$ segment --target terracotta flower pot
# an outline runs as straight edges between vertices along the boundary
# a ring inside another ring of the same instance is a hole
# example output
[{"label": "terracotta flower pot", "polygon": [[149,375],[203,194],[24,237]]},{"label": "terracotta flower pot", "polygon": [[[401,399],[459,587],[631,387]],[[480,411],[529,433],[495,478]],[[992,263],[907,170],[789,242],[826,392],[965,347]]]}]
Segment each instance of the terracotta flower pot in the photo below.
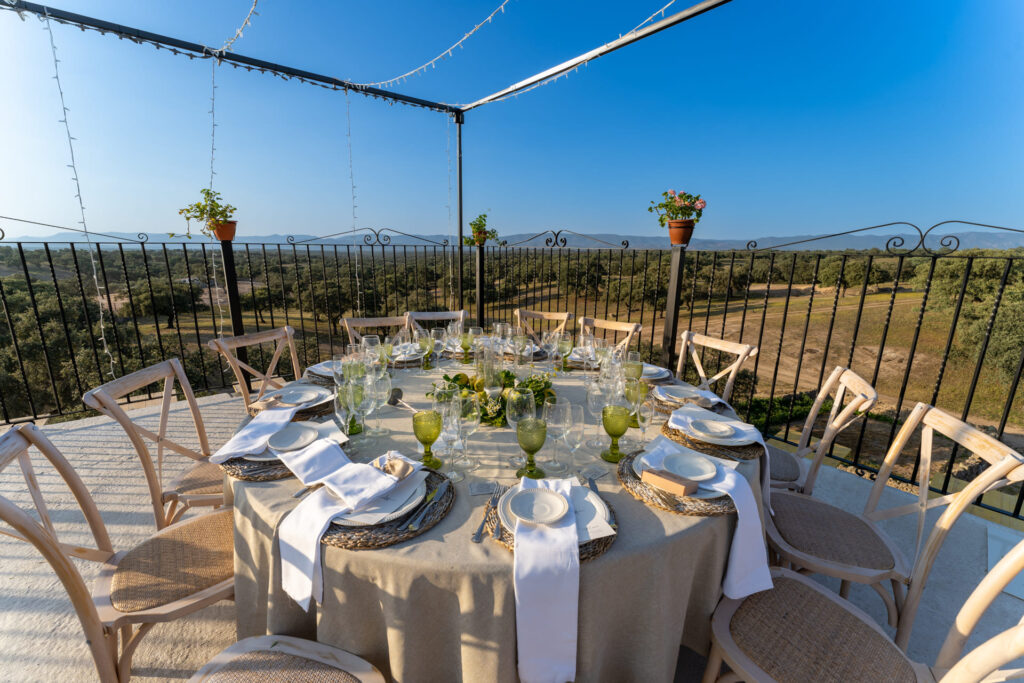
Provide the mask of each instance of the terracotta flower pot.
[{"label": "terracotta flower pot", "polygon": [[237,221],[232,220],[219,223],[213,226],[213,231],[216,238],[223,241],[232,241],[235,235],[237,226]]},{"label": "terracotta flower pot", "polygon": [[685,246],[689,244],[695,227],[695,221],[692,219],[684,219],[680,220],[668,220],[668,226],[671,245],[680,245]]}]

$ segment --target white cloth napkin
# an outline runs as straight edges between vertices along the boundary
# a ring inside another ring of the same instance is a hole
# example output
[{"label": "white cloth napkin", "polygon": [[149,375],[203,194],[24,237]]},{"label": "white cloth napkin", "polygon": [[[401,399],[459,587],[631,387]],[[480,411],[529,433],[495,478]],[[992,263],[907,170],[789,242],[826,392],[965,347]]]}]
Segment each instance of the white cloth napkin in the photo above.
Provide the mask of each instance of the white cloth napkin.
[{"label": "white cloth napkin", "polygon": [[219,464],[235,457],[247,455],[255,455],[261,453],[266,449],[268,440],[290,422],[299,409],[305,407],[304,404],[299,406],[267,409],[262,411],[243,427],[226,443],[210,457],[210,462]]},{"label": "white cloth napkin", "polygon": [[[729,495],[737,511],[737,525],[733,536],[726,575],[723,581],[723,591],[729,598],[741,598],[772,587],[765,542],[757,501],[747,480],[736,472],[737,462],[705,456],[716,464],[717,474],[713,479],[700,482],[701,488],[709,488]],[[659,437],[651,442],[641,460],[644,466],[656,469],[661,467],[665,457],[671,453],[693,452],[663,437]]]},{"label": "white cloth napkin", "polygon": [[535,480],[523,478],[521,488],[548,488],[564,496],[569,503],[569,511],[553,525],[536,525],[517,520],[515,533],[514,578],[519,677],[525,683],[563,683],[576,679],[576,666],[579,583],[579,548],[574,509],[571,495],[572,479],[553,479]]},{"label": "white cloth napkin", "polygon": [[[375,460],[381,465],[390,457],[401,458],[414,466],[414,473],[401,480],[371,465],[352,463],[337,444],[327,441],[318,441],[304,449],[292,452],[290,458],[296,466],[293,470],[304,484],[324,483],[323,487],[306,496],[282,521],[279,528],[279,541],[282,563],[282,587],[304,610],[308,610],[311,599],[322,600],[321,538],[333,518],[343,513],[364,510],[393,490],[391,510],[381,509],[382,516],[398,508],[426,476],[421,464],[405,458],[395,451],[391,451]],[[329,472],[327,463],[341,463],[337,469]],[[303,475],[311,478],[304,481]]]}]

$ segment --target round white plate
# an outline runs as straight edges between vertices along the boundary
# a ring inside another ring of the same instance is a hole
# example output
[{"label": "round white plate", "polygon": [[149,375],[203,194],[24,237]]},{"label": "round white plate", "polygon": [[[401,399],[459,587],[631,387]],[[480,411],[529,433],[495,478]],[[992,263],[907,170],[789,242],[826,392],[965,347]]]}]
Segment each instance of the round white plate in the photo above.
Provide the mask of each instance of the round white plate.
[{"label": "round white plate", "polygon": [[[688,497],[698,499],[715,499],[727,495],[722,492],[701,486],[697,492]],[[692,479],[694,478],[669,468],[672,466],[678,466],[678,462],[670,465],[670,459],[677,457],[686,458],[692,458],[696,457],[686,454],[674,454],[666,457],[665,462],[666,469],[682,476]],[[640,455],[633,460],[632,465],[634,472],[638,478],[642,477],[643,468]],[[714,472],[717,473],[717,469],[711,461],[703,458],[710,464]]]},{"label": "round white plate", "polygon": [[427,485],[425,481],[420,483],[408,498],[393,512],[378,520],[364,517],[362,513],[338,516],[332,519],[332,523],[349,527],[359,527],[385,523],[403,516],[420,504],[426,495]]},{"label": "round white plate", "polygon": [[569,509],[568,502],[563,496],[556,492],[545,488],[532,488],[530,489],[522,489],[513,495],[509,500],[509,508],[514,516],[524,521],[536,524],[552,524],[562,518]]},{"label": "round white plate", "polygon": [[683,403],[688,400],[692,399],[696,399],[700,397],[699,391],[694,387],[687,385],[662,385],[655,388],[653,392],[656,398],[675,403]]},{"label": "round white plate", "polygon": [[696,419],[690,421],[690,428],[695,432],[703,436],[708,436],[716,438],[729,438],[735,435],[737,430],[731,425],[723,421],[710,419]]},{"label": "round white plate", "polygon": [[[336,361],[332,360],[328,360],[314,365],[307,368],[307,372],[328,378],[333,378]],[[340,360],[337,364],[337,370],[340,375],[341,369],[341,364]]]},{"label": "round white plate", "polygon": [[269,438],[268,445],[271,449],[278,451],[292,451],[301,449],[314,442],[319,436],[318,430],[310,426],[298,423],[290,423]]},{"label": "round white plate", "polygon": [[[599,514],[606,521],[610,522],[610,514],[607,506],[601,497],[588,488],[580,486],[573,486],[571,490],[574,510],[577,520],[577,526],[585,526]],[[513,495],[522,489],[517,485],[512,487],[502,496],[497,505],[499,518],[503,526],[513,534],[516,527],[516,518],[510,509],[509,503]]]},{"label": "round white plate", "polygon": [[[752,444],[757,441],[754,429],[751,425],[748,429],[742,429],[729,425],[735,432],[732,436],[726,437],[713,436],[709,434],[700,433],[696,429],[690,430],[681,430],[689,436],[709,444],[727,446],[739,446]],[[704,420],[708,422],[713,421],[710,417]]]},{"label": "round white plate", "polygon": [[293,405],[315,403],[319,403],[332,397],[333,393],[328,388],[312,385],[295,385],[291,386],[287,386],[281,389],[267,394],[267,397],[277,396],[281,402]]},{"label": "round white plate", "polygon": [[668,369],[653,365],[644,363],[642,377],[646,379],[660,379],[668,376],[671,374]]}]

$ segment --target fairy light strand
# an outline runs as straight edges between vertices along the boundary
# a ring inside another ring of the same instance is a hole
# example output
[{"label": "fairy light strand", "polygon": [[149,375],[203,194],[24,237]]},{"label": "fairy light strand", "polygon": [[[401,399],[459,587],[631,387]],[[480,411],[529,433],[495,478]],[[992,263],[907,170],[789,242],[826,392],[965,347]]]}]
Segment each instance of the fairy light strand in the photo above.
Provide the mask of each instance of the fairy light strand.
[{"label": "fairy light strand", "polygon": [[[446,139],[447,173],[448,189],[446,206],[448,214],[448,245],[454,245],[452,206],[452,171],[451,148],[451,134],[452,118],[446,118]],[[445,247],[448,257],[449,306],[449,310],[454,310],[456,303],[454,288],[454,252],[457,247]]]},{"label": "fairy light strand", "polygon": [[497,14],[504,13],[505,6],[512,0],[505,0],[482,21],[476,25],[460,39],[438,55],[422,65],[393,78],[386,80],[374,82],[360,83],[356,85],[376,87],[384,87],[405,81],[411,77],[423,73],[430,68],[434,68],[437,63],[452,56],[454,49],[462,49],[462,44],[486,24],[490,23]]},{"label": "fairy light strand", "polygon": [[[357,227],[356,187],[354,178],[353,146],[351,128],[351,112],[349,91],[345,88],[346,118],[346,135],[350,181],[352,214],[351,225],[351,233],[354,238]],[[361,317],[363,313],[363,293],[360,278],[360,274],[362,267],[362,247],[356,243],[356,257],[357,261],[355,271],[356,296],[357,316]]]},{"label": "fairy light strand", "polygon": [[70,110],[67,106],[60,76],[59,61],[49,16],[45,16],[44,21],[45,29],[48,34],[54,66],[54,79],[57,85],[63,118],[59,121],[64,125],[71,163],[69,165],[73,172],[73,180],[75,184],[75,196],[78,202],[81,220],[79,222],[82,226],[89,248],[89,256],[93,281],[96,289],[99,312],[98,322],[100,331],[99,338],[104,353],[107,357],[110,365],[110,376],[115,378],[115,362],[107,341],[105,333],[103,299],[104,301],[104,290],[100,284],[93,251],[93,245],[87,224],[73,141],[75,139],[71,134],[68,114]]},{"label": "fairy light strand", "polygon": [[243,30],[251,25],[251,20],[254,15],[259,15],[256,11],[258,0],[254,0],[241,26],[236,30],[234,35],[224,43],[218,52],[223,53],[229,50],[234,43],[239,39],[243,37]]},{"label": "fairy light strand", "polygon": [[[219,60],[211,59],[211,85],[210,108],[209,112],[211,119],[210,171],[209,190],[213,192],[215,171],[215,155],[216,149],[215,142],[217,125],[216,120],[216,71]],[[211,260],[213,265],[212,274],[212,292],[216,292],[216,301],[218,312],[218,337],[224,337],[224,316],[222,296],[217,277],[217,261],[216,257],[217,249],[213,248],[211,252]],[[216,247],[216,241],[211,234],[210,241]],[[222,259],[221,267],[225,267]],[[225,281],[227,279],[225,270]]]}]

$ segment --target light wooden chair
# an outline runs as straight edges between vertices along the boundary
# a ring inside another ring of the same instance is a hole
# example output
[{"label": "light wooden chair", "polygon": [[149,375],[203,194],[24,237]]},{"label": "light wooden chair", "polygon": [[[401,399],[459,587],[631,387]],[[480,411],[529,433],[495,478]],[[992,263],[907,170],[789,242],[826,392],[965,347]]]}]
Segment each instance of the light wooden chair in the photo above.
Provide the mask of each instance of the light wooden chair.
[{"label": "light wooden chair", "polygon": [[[724,340],[689,331],[681,332],[682,343],[676,370],[676,377],[682,381],[687,357],[691,357],[699,379],[698,389],[713,391],[713,385],[725,378],[726,383],[719,395],[723,401],[728,402],[741,366],[749,359],[757,355],[759,349],[753,345]],[[704,347],[737,356],[734,361],[709,379],[701,361],[701,354]]]},{"label": "light wooden chair", "polygon": [[[969,505],[981,494],[1024,479],[1024,457],[1006,445],[936,408],[919,402],[899,431],[880,467],[863,512],[857,515],[804,494],[777,489],[772,490],[771,503],[774,515],[764,515],[769,547],[783,561],[804,572],[816,572],[840,579],[840,596],[846,598],[851,582],[868,585],[877,592],[885,604],[890,625],[898,629],[896,641],[903,647],[912,625],[927,572],[917,572],[914,567],[923,562],[929,565],[954,523]],[[936,432],[982,458],[989,465],[960,492],[929,498],[933,442]],[[919,494],[917,502],[880,510],[878,505],[894,466],[911,437],[920,428]],[[916,514],[917,540],[909,562],[900,546],[879,528],[877,521]],[[932,508],[948,505],[923,547],[926,514]],[[903,591],[908,585],[910,590],[905,600]],[[891,582],[891,594],[883,585]]]},{"label": "light wooden chair", "polygon": [[[818,472],[823,461],[838,434],[867,413],[876,404],[878,397],[877,392],[868,382],[852,371],[840,366],[835,369],[822,386],[806,418],[795,453],[783,450],[769,443],[771,486],[778,488],[788,489],[810,495]],[[825,402],[831,396],[833,402],[820,439],[813,449],[810,444],[814,425]]]},{"label": "light wooden chair", "polygon": [[406,313],[408,327],[412,330],[426,330],[419,322],[442,322],[446,323],[453,322],[457,322],[461,324],[465,327],[468,317],[468,313],[464,310],[458,311],[424,312],[413,312],[411,311]]},{"label": "light wooden chair", "polygon": [[[581,335],[594,334],[596,328],[613,332],[613,343],[616,343],[615,352],[625,351],[630,345],[633,339],[641,331],[641,325],[637,323],[623,322],[587,317],[580,317],[579,323]],[[626,334],[621,340],[615,341],[620,333]]]},{"label": "light wooden chair", "polygon": [[[796,681],[930,683],[974,683],[1018,679],[1023,671],[1001,669],[1024,654],[1024,624],[1018,624],[996,635],[963,656],[965,643],[994,599],[1024,568],[1024,542],[1020,543],[992,568],[967,599],[951,626],[933,667],[910,660],[905,654],[906,644],[895,642],[865,613],[816,582],[790,569],[772,568],[774,587],[740,600],[724,598],[712,617],[712,645],[702,682],[731,681]],[[928,574],[930,561],[919,564],[914,574]],[[723,660],[732,671],[721,676]]]},{"label": "light wooden chair", "polygon": [[368,318],[341,318],[351,343],[358,344],[362,341],[362,331],[368,329],[391,328],[399,327],[399,331],[409,328],[409,323],[407,315],[401,316],[380,317]]},{"label": "light wooden chair", "polygon": [[[179,360],[175,358],[164,361],[114,380],[89,391],[83,397],[84,404],[113,419],[122,427],[139,456],[150,493],[158,530],[177,521],[189,508],[201,506],[218,506],[224,503],[223,484],[224,474],[218,465],[209,462],[210,449],[202,417],[193,392]],[[163,393],[157,432],[135,423],[118,401],[126,395],[163,381]],[[186,401],[199,443],[199,451],[194,450],[167,438],[170,405],[175,394],[174,385],[176,381]],[[185,473],[165,484],[163,473],[164,449],[196,461]],[[156,463],[148,445],[147,440],[156,444]]]},{"label": "light wooden chair", "polygon": [[[284,379],[274,373],[285,348],[287,346],[295,380],[302,376],[294,341],[294,329],[288,325],[280,328],[231,337],[224,337],[213,339],[208,342],[209,347],[224,356],[233,372],[247,413],[252,402],[260,400],[268,390],[284,387]],[[275,343],[275,349],[265,372],[257,371],[250,363],[243,361],[236,356],[239,349],[259,346],[266,343]],[[261,382],[255,395],[250,394],[246,386],[246,373]]]},{"label": "light wooden chair", "polygon": [[[11,527],[1,532],[32,544],[50,565],[66,590],[82,626],[102,683],[125,683],[130,679],[131,659],[141,639],[157,623],[178,619],[216,602],[233,597],[233,512],[231,508],[208,512],[166,528],[130,550],[115,553],[96,504],[75,469],[35,425],[25,424],[15,426],[0,437],[0,470],[16,460],[21,468],[36,514],[0,495],[0,520]],[[38,450],[66,483],[85,519],[96,546],[62,543],[59,539],[29,457],[30,446]],[[90,592],[72,557],[101,563],[100,576]]]},{"label": "light wooden chair", "polygon": [[520,308],[516,308],[513,313],[514,325],[523,329],[536,345],[541,346],[541,337],[533,328],[530,321],[547,321],[559,323],[548,331],[564,333],[567,325],[574,317],[573,312],[554,312],[532,311]]},{"label": "light wooden chair", "polygon": [[253,683],[276,683],[284,681],[337,681],[341,683],[384,683],[385,679],[377,669],[364,660],[350,653],[318,642],[300,639],[292,636],[270,635],[246,638],[233,644],[218,654],[190,679],[191,683],[223,683],[230,681]]}]

